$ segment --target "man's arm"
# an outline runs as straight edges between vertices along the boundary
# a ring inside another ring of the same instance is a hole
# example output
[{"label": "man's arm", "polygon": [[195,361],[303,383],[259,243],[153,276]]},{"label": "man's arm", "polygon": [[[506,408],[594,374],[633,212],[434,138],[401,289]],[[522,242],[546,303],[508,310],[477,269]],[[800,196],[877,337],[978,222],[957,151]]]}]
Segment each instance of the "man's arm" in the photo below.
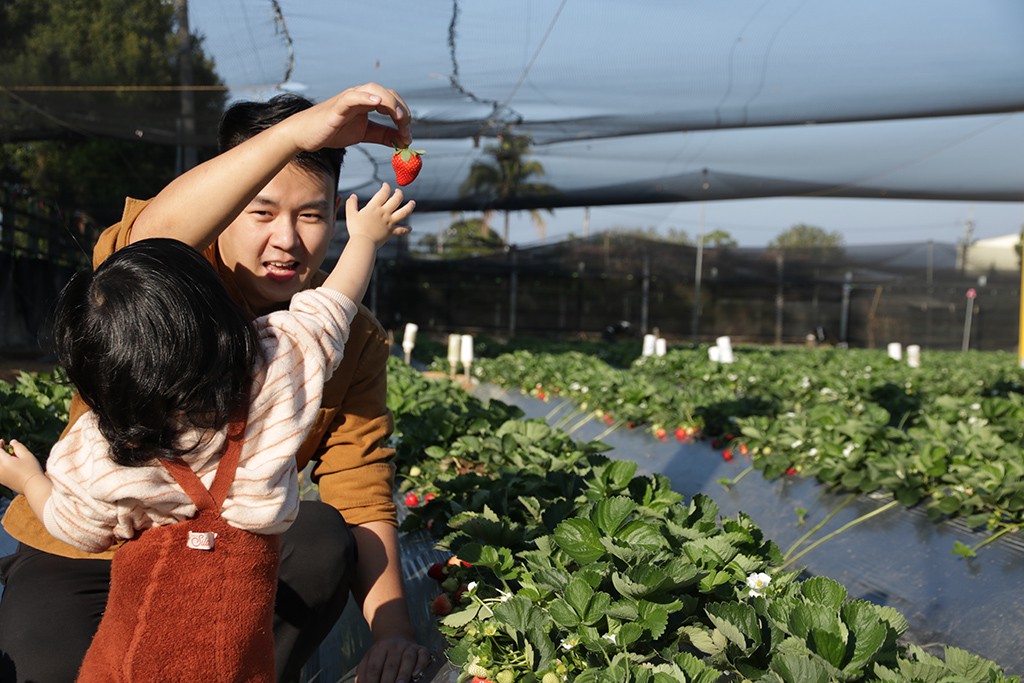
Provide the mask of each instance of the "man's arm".
[{"label": "man's arm", "polygon": [[[191,169],[168,184],[139,216],[132,230],[131,241],[154,237],[174,237],[201,251],[210,245],[266,184],[300,152],[329,148],[342,148],[362,142],[405,145],[410,141],[408,108],[396,92],[371,83],[352,88],[292,116],[231,149]],[[368,114],[374,111],[389,116],[398,128],[394,128],[369,121]]]},{"label": "man's arm", "polygon": [[353,593],[369,626],[373,640],[371,648],[366,652],[357,669],[357,677],[360,683],[406,681],[426,668],[430,662],[428,650],[416,642],[416,634],[409,617],[404,590],[397,528],[385,522],[371,522],[351,528],[359,551]]},{"label": "man's arm", "polygon": [[[396,683],[424,670],[429,665],[429,651],[416,642],[405,599],[393,493],[393,451],[384,445],[393,428],[387,405],[386,379],[389,350],[383,330],[365,309],[354,322],[345,357],[334,379],[342,382],[325,392],[324,406],[338,406],[338,415],[317,457],[320,461],[314,475],[323,501],[340,509],[349,523],[358,548],[353,592],[372,634],[373,642],[356,669],[359,683]],[[342,395],[332,394],[331,390],[342,391]]]}]

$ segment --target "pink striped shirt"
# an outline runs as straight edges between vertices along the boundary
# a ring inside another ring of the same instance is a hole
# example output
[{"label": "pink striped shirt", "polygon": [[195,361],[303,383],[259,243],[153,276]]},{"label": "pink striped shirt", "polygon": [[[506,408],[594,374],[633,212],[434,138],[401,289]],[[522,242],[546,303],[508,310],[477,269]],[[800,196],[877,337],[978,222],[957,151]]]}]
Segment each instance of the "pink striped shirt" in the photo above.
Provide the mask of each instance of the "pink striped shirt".
[{"label": "pink striped shirt", "polygon": [[[260,349],[254,370],[248,421],[236,477],[220,514],[231,526],[263,534],[279,534],[289,527],[297,513],[299,500],[295,455],[318,415],[324,385],[341,361],[357,305],[337,291],[322,288],[300,292],[293,297],[288,311],[275,312],[255,320]],[[53,484],[53,493],[44,510],[44,524],[54,537],[88,552],[100,552],[116,542],[133,538],[141,530],[191,518],[197,509],[160,463],[125,468],[112,461],[107,443],[99,432],[96,415],[90,411],[80,418],[65,437],[54,446],[47,462],[47,474]],[[226,428],[183,457],[209,489],[212,483],[226,436]],[[199,433],[185,435],[194,440]]]}]

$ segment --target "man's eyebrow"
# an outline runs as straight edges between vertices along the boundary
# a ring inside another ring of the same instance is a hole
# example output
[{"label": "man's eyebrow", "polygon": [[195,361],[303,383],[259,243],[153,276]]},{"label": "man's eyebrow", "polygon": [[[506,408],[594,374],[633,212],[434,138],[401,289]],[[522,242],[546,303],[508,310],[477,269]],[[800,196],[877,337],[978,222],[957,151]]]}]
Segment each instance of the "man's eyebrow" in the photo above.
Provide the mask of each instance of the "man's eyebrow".
[{"label": "man's eyebrow", "polygon": [[251,200],[250,204],[254,205],[276,207],[278,206],[278,202],[275,201],[268,197],[262,195],[258,195]]},{"label": "man's eyebrow", "polygon": [[[317,210],[323,212],[328,212],[331,203],[326,200],[312,200],[297,207],[298,211]],[[281,204],[273,198],[261,195],[257,195],[250,203],[250,205],[278,208]]]},{"label": "man's eyebrow", "polygon": [[299,210],[310,210],[308,209],[318,210],[322,212],[327,212],[331,204],[326,200],[315,200],[303,204],[298,207]]}]

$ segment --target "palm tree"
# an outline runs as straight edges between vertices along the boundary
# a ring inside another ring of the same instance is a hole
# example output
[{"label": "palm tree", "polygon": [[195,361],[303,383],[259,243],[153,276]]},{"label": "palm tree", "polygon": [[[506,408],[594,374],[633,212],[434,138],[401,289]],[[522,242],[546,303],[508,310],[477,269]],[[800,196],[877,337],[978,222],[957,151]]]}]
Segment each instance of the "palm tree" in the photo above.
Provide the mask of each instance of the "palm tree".
[{"label": "palm tree", "polygon": [[[530,181],[531,177],[544,176],[544,168],[538,161],[525,159],[531,148],[530,136],[516,135],[506,131],[497,137],[498,144],[485,146],[484,153],[491,159],[473,162],[467,177],[460,187],[461,196],[480,197],[484,213],[484,228],[495,206],[509,206],[518,199],[531,196],[548,195],[557,191],[553,186],[543,183]],[[537,209],[530,209],[531,218],[537,227],[539,236],[542,240],[546,234],[546,226]],[[509,245],[509,219],[512,209],[506,208],[504,212],[504,243]]]}]

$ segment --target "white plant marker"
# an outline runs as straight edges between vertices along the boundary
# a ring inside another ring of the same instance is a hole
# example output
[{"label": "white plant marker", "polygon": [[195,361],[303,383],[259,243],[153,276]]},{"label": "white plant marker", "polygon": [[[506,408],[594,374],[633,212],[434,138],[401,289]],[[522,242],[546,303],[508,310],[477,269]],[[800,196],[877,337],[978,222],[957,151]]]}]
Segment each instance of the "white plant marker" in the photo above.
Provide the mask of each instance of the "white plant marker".
[{"label": "white plant marker", "polygon": [[731,342],[731,338],[728,336],[721,336],[716,339],[716,346],[719,351],[719,361],[723,363],[734,363],[734,358]]},{"label": "white plant marker", "polygon": [[655,353],[656,339],[655,335],[651,334],[646,334],[643,338],[642,356],[645,357],[653,355]]},{"label": "white plant marker", "polygon": [[474,359],[473,338],[471,335],[462,335],[460,345],[460,359],[464,367],[465,379],[469,381],[471,373],[471,367]]},{"label": "white plant marker", "polygon": [[662,356],[666,355],[667,349],[667,341],[663,338],[657,338],[655,341],[655,356]]},{"label": "white plant marker", "polygon": [[892,359],[896,361],[902,361],[902,345],[898,342],[892,342],[887,345],[888,356]]},{"label": "white plant marker", "polygon": [[404,353],[405,361],[408,365],[411,361],[411,354],[415,346],[416,337],[418,330],[418,325],[410,322],[405,325],[402,346]]},{"label": "white plant marker", "polygon": [[921,360],[921,347],[918,345],[908,345],[906,349],[907,365],[912,368],[919,368]]},{"label": "white plant marker", "polygon": [[458,334],[449,334],[448,339],[448,352],[447,357],[450,369],[450,376],[454,378],[460,357],[460,349],[462,336]]}]

